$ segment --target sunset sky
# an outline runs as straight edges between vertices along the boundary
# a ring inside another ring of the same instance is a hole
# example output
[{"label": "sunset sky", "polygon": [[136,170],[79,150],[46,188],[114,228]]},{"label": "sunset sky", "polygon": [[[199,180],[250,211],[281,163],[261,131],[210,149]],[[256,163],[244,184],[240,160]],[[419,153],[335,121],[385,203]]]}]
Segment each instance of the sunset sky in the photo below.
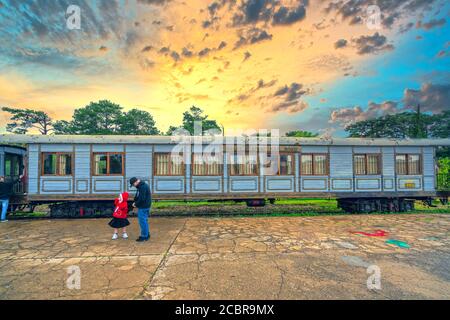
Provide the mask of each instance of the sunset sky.
[{"label": "sunset sky", "polygon": [[[225,129],[274,128],[285,132],[289,130],[306,130],[343,137],[343,127],[350,122],[403,111],[421,103],[423,111],[437,113],[450,109],[450,2],[446,0],[200,0],[92,0],[0,0],[0,106],[29,108],[47,111],[54,119],[70,119],[74,109],[82,107],[93,101],[108,99],[128,109],[137,108],[151,112],[161,130],[181,123],[182,113],[192,105],[200,106],[213,119],[224,125]],[[69,30],[66,25],[68,5],[77,5],[81,10],[81,30]],[[5,131],[7,115],[0,112],[0,132]],[[375,8],[369,5],[379,5],[380,18],[378,22]]]}]

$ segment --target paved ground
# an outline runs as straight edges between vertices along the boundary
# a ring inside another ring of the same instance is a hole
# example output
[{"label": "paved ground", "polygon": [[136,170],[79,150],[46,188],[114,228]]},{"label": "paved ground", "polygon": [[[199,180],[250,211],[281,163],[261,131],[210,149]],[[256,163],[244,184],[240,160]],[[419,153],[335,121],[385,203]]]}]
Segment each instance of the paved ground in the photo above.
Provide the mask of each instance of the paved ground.
[{"label": "paved ground", "polygon": [[[248,299],[405,299],[409,298],[450,299],[450,215],[363,215],[353,216],[242,218],[151,218],[152,241],[142,244],[134,241],[138,231],[137,220],[131,218],[130,240],[110,241],[111,232],[106,220],[60,220],[12,221],[0,225],[0,299]],[[67,280],[71,266],[77,266],[81,272],[81,289],[67,289]],[[376,273],[378,267],[381,275],[381,290],[367,289],[367,278]],[[372,237],[354,234],[348,231],[361,231],[372,232],[379,229],[389,232],[387,237]],[[384,243],[388,239],[397,239],[408,243],[410,248],[402,248]]]}]

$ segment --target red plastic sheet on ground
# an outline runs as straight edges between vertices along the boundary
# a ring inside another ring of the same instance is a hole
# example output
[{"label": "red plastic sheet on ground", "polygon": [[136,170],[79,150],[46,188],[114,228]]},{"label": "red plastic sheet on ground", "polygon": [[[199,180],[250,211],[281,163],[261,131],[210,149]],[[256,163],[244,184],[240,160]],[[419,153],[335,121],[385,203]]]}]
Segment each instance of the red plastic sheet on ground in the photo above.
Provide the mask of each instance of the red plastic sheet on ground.
[{"label": "red plastic sheet on ground", "polygon": [[350,233],[362,235],[372,237],[383,237],[388,235],[388,232],[387,232],[383,230],[377,230],[373,233],[371,233],[356,231],[350,231]]}]

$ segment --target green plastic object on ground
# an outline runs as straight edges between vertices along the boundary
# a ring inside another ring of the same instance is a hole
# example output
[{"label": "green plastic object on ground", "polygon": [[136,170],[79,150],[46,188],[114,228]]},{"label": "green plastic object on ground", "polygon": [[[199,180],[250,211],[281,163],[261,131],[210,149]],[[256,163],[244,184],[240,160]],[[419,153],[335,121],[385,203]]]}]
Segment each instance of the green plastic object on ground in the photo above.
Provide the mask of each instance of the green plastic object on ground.
[{"label": "green plastic object on ground", "polygon": [[393,239],[390,239],[385,242],[388,244],[390,244],[395,245],[402,248],[410,248],[410,245],[405,242]]}]

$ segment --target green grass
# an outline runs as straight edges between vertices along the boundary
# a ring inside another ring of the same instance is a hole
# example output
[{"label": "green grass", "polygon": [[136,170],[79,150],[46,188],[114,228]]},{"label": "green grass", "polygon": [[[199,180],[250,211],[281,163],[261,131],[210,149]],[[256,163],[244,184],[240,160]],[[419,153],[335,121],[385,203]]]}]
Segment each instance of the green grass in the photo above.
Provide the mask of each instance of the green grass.
[{"label": "green grass", "polygon": [[38,218],[47,217],[48,215],[48,213],[46,212],[40,212],[36,211],[31,213],[29,212],[15,212],[13,216],[15,217],[28,218]]},{"label": "green grass", "polygon": [[[245,202],[223,201],[224,202],[202,201],[157,201],[152,204],[153,213],[159,215],[170,215],[172,211],[178,215],[189,215],[194,212],[197,215],[205,210],[208,216],[213,218],[227,216],[228,213],[233,213],[233,217],[246,217],[250,216],[265,217],[290,216],[294,217],[299,216],[338,215],[348,214],[337,207],[337,201],[334,199],[278,199],[274,205],[267,204],[267,206],[258,208],[251,208],[247,207]],[[416,201],[415,210],[404,214],[450,214],[450,207],[441,205],[437,200],[432,203],[437,207],[429,207],[425,205],[420,201]],[[48,216],[48,206],[39,206],[34,213],[22,212],[16,212],[13,216],[25,218],[44,217]],[[394,214],[380,212],[370,214]]]},{"label": "green grass", "polygon": [[156,201],[152,203],[152,208],[160,208],[158,209],[167,208],[181,206],[197,207],[206,206],[222,206],[233,205],[237,204],[233,201],[216,202],[202,201]]}]

